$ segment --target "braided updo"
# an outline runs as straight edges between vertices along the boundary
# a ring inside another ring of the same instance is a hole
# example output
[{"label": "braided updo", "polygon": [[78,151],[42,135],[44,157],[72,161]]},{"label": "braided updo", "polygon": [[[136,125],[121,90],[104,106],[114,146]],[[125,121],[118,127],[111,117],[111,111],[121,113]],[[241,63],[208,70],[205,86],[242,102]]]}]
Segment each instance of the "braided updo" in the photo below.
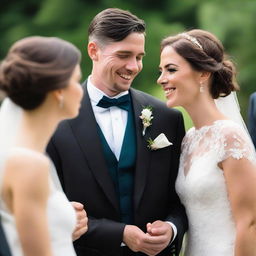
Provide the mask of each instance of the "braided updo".
[{"label": "braided updo", "polygon": [[231,60],[228,60],[226,55],[224,53],[224,49],[222,44],[214,35],[209,32],[203,30],[195,29],[189,31],[185,33],[179,34],[175,36],[170,36],[164,39],[161,43],[161,50],[167,46],[172,46],[177,53],[189,62],[192,67],[193,68],[198,71],[207,71],[212,73],[212,83],[210,88],[210,92],[214,100],[215,99],[229,95],[233,91],[239,90],[239,87],[236,82],[235,78],[236,72],[235,67]]},{"label": "braided updo", "polygon": [[72,44],[64,40],[53,37],[46,37],[34,36],[32,37],[28,37],[18,41],[11,47],[6,57],[0,64],[0,87],[14,103],[27,110],[32,110],[41,105],[46,97],[47,93],[54,90],[66,87],[72,74],[74,69],[80,60],[80,51]]}]

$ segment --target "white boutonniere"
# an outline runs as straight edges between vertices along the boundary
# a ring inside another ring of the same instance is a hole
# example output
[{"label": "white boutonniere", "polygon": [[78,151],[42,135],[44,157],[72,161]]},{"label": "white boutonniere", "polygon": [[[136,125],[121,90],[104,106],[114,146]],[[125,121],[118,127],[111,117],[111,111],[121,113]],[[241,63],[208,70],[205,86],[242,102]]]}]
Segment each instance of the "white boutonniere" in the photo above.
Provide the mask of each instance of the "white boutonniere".
[{"label": "white boutonniere", "polygon": [[143,109],[141,112],[140,119],[142,119],[143,129],[142,134],[144,137],[145,133],[145,132],[148,126],[149,127],[152,123],[152,118],[153,120],[152,111],[152,107],[150,106],[148,106],[144,108]]},{"label": "white boutonniere", "polygon": [[148,146],[151,150],[155,150],[167,147],[171,145],[173,145],[167,138],[164,133],[159,134],[153,141],[151,138],[148,140]]}]

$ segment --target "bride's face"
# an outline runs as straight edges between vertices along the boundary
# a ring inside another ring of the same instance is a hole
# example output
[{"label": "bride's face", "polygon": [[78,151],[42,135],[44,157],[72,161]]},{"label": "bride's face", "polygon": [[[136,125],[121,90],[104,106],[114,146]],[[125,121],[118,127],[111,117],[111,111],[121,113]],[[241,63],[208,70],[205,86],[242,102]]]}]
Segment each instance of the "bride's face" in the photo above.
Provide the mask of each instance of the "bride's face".
[{"label": "bride's face", "polygon": [[161,52],[159,69],[160,71],[160,76],[156,82],[161,85],[165,93],[167,100],[167,106],[170,107],[180,106],[185,107],[191,104],[196,100],[200,93],[199,89],[200,85],[200,78],[201,72],[195,71],[187,61],[181,56],[170,46],[166,46]]},{"label": "bride's face", "polygon": [[83,96],[83,90],[80,83],[81,76],[81,72],[80,65],[77,65],[74,70],[69,82],[68,86],[64,89],[63,90],[64,103],[63,108],[64,109],[67,116],[67,118],[73,118],[77,116],[78,115],[81,103],[81,100]]}]

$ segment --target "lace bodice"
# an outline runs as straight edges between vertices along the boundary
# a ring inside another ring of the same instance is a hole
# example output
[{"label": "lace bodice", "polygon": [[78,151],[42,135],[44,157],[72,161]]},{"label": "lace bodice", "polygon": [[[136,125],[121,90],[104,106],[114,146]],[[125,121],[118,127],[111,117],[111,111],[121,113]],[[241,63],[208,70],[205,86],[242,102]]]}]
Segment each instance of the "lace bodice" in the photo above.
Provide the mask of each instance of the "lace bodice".
[{"label": "lace bodice", "polygon": [[234,250],[235,228],[223,172],[218,166],[222,161],[230,157],[237,159],[245,158],[256,164],[255,151],[253,146],[246,132],[238,125],[230,120],[218,120],[209,126],[205,126],[199,129],[191,128],[187,133],[182,142],[182,151],[179,171],[176,183],[176,189],[184,206],[185,206],[189,222],[188,240],[186,248],[186,256],[230,256],[234,255]]}]

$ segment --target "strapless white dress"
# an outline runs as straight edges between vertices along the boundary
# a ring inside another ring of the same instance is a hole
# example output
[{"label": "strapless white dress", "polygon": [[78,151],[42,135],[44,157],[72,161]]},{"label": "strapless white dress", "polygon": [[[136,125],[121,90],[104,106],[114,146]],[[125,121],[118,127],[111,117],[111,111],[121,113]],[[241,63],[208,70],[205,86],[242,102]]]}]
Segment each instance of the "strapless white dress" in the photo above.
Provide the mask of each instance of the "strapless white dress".
[{"label": "strapless white dress", "polygon": [[199,129],[191,128],[187,133],[182,142],[182,151],[178,176],[176,182],[176,189],[179,196],[186,209],[189,222],[189,227],[185,252],[185,256],[234,256],[234,244],[236,231],[229,200],[223,172],[217,164],[231,156],[236,159],[246,158],[256,164],[255,151],[247,133],[231,120],[218,120],[209,126],[205,126]]},{"label": "strapless white dress", "polygon": [[[53,183],[50,177],[50,194],[48,199],[47,210],[48,224],[50,235],[51,244],[53,253],[53,256],[76,256],[72,241],[72,232],[74,231],[76,223],[76,215],[74,209],[68,200],[66,196],[62,191],[57,189]],[[15,222],[14,216],[10,212],[5,203],[0,196],[0,212],[2,221],[2,225],[12,254],[14,256],[24,256],[22,251],[21,246],[16,227]],[[3,176],[2,170],[0,170],[0,177]],[[1,179],[0,181],[0,192],[1,190]]]}]

